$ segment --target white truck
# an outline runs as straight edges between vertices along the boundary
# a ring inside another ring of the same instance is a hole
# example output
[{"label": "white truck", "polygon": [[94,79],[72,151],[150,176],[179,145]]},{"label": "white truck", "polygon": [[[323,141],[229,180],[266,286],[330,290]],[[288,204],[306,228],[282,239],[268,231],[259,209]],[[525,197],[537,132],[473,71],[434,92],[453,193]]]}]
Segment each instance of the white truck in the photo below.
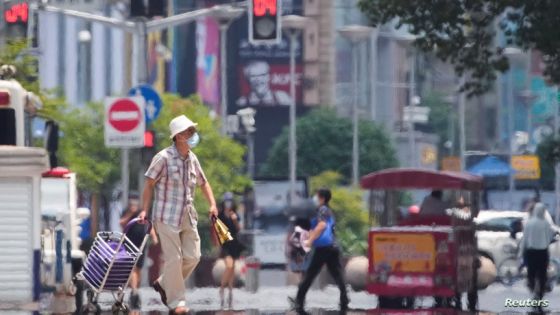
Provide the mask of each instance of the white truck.
[{"label": "white truck", "polygon": [[41,254],[40,237],[41,226],[40,203],[40,191],[41,173],[48,170],[49,166],[46,151],[40,148],[17,147],[0,145],[0,218],[0,280],[0,302],[9,303],[25,307],[34,302],[38,301],[41,289],[40,276],[40,258]]},{"label": "white truck", "polygon": [[72,280],[75,273],[79,271],[86,254],[80,249],[81,241],[80,235],[81,229],[80,224],[90,216],[89,208],[77,208],[77,197],[76,174],[64,168],[57,167],[43,174],[41,181],[41,196],[42,234],[41,243],[42,247],[41,264],[41,280],[43,292],[53,292],[59,298],[53,299],[47,299],[49,305],[48,310],[57,309],[61,311],[73,310],[76,304],[80,304],[81,295],[74,301],[73,295],[78,291]]},{"label": "white truck", "polygon": [[[76,207],[76,175],[69,172],[63,174],[51,169],[48,152],[44,148],[29,147],[31,134],[25,130],[30,127],[34,115],[41,106],[40,100],[32,93],[23,88],[19,82],[8,77],[16,71],[12,66],[2,65],[0,69],[0,135],[0,218],[0,296],[0,302],[30,309],[38,309],[41,293],[51,289],[54,296],[68,296],[68,303],[57,302],[53,312],[71,312],[75,309],[73,293],[75,292],[72,282],[72,259],[79,260],[84,256],[79,250],[78,225],[78,211]],[[82,211],[82,217],[88,215]]]}]

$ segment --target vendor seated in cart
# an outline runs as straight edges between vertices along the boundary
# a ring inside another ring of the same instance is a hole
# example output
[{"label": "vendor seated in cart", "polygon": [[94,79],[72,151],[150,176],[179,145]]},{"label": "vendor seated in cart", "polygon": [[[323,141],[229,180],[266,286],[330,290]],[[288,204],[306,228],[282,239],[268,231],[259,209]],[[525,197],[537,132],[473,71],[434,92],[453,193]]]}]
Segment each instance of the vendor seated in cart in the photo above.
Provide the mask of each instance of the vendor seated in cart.
[{"label": "vendor seated in cart", "polygon": [[430,195],[426,196],[423,201],[420,208],[420,215],[445,215],[447,214],[446,210],[451,207],[448,202],[443,201],[443,192],[440,190],[433,190]]}]

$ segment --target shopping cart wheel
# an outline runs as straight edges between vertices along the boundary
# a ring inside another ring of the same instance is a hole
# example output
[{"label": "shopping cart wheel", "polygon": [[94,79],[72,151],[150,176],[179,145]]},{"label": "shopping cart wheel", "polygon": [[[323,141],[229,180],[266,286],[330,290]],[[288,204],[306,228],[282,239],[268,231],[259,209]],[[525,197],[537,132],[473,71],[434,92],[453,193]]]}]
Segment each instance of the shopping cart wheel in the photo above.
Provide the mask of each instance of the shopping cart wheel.
[{"label": "shopping cart wheel", "polygon": [[82,306],[81,310],[81,314],[94,314],[98,315],[101,314],[101,308],[99,304],[95,303],[89,303],[87,304]]},{"label": "shopping cart wheel", "polygon": [[129,313],[129,309],[126,304],[119,302],[115,302],[112,306],[112,313],[116,315],[117,314],[121,314],[125,315]]}]

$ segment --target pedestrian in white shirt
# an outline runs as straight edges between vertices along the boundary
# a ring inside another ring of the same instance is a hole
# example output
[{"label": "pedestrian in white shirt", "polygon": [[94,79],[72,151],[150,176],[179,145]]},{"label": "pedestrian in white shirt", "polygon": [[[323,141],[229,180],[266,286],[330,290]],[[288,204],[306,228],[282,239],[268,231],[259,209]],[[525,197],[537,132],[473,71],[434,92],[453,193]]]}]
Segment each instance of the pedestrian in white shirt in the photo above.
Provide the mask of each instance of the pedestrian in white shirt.
[{"label": "pedestrian in white shirt", "polygon": [[521,252],[525,257],[527,263],[528,283],[529,289],[535,294],[534,298],[539,300],[543,298],[546,286],[547,278],[547,270],[549,262],[549,255],[548,248],[555,234],[555,232],[550,223],[546,220],[545,216],[546,208],[544,204],[540,203],[535,203],[532,215],[527,222],[524,229],[520,247]]}]

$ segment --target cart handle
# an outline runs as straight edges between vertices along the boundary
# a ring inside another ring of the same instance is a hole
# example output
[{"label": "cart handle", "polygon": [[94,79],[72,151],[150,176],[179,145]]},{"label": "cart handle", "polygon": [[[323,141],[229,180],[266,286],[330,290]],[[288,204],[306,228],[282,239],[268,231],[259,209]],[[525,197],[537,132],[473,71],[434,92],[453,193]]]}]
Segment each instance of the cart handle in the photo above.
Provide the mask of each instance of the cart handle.
[{"label": "cart handle", "polygon": [[[127,224],[124,229],[124,234],[127,234],[129,229],[135,224],[143,224],[138,222],[141,220],[139,218],[135,218],[131,220]],[[152,228],[152,222],[146,219],[145,230],[145,234],[149,234]]]}]

